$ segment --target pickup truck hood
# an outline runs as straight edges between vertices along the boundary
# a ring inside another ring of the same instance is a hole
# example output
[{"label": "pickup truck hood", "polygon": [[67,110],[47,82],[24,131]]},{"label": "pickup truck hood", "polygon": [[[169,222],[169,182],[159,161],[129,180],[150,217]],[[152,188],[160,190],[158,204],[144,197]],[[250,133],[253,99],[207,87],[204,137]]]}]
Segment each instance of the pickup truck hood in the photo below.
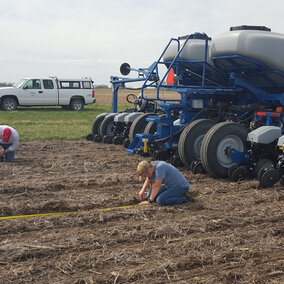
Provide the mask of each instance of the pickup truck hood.
[{"label": "pickup truck hood", "polygon": [[4,90],[2,91],[14,89],[16,88],[12,86],[10,87],[0,87],[0,91],[1,91]]},{"label": "pickup truck hood", "polygon": [[12,92],[16,92],[14,91],[18,89],[14,87],[0,87],[0,94],[6,94],[4,93],[9,94],[6,92],[12,91],[10,90],[15,90]]}]

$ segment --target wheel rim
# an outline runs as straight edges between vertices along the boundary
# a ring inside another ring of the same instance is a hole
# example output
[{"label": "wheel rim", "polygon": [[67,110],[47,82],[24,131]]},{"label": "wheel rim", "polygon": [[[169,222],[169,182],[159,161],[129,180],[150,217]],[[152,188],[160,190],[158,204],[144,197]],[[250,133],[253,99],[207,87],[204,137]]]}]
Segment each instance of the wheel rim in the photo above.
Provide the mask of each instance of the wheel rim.
[{"label": "wheel rim", "polygon": [[112,134],[113,134],[113,130],[114,122],[112,121],[109,123],[108,124],[106,128],[107,130],[107,135]]},{"label": "wheel rim", "polygon": [[216,151],[218,163],[219,162],[223,167],[228,168],[229,168],[237,163],[233,162],[229,155],[229,154],[228,150],[232,148],[233,148],[238,151],[243,152],[244,150],[243,143],[241,139],[237,136],[233,135],[228,135],[230,136],[225,137],[219,144]]},{"label": "wheel rim", "polygon": [[216,123],[212,120],[206,119],[201,119],[194,121],[187,125],[181,134],[178,145],[178,152],[181,159],[185,166],[189,168],[192,162],[200,159],[200,155],[202,142],[206,134],[209,130]]},{"label": "wheel rim", "polygon": [[193,152],[196,156],[200,156],[200,152],[202,141],[205,135],[206,134],[201,134],[203,135],[198,136],[194,142],[193,145]]},{"label": "wheel rim", "polygon": [[248,130],[243,126],[239,124],[232,122],[221,122],[212,127],[207,133],[204,138],[202,142],[201,149],[201,159],[203,166],[207,172],[209,174],[214,177],[223,178],[228,177],[228,171],[232,166],[236,164],[230,157],[230,149],[233,148],[238,151],[243,152],[246,150],[246,142]]},{"label": "wheel rim", "polygon": [[74,111],[75,110],[81,110],[82,107],[82,103],[79,101],[75,101],[73,104]]},{"label": "wheel rim", "polygon": [[16,107],[15,106],[14,102],[10,101],[7,101],[5,104],[5,109],[8,110],[12,110]]}]

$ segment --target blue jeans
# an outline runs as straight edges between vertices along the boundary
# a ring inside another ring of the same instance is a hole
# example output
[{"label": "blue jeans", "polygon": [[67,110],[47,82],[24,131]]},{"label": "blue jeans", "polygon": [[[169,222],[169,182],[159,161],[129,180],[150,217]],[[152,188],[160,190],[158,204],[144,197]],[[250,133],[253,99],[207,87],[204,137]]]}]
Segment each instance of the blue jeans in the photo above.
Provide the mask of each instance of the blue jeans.
[{"label": "blue jeans", "polygon": [[[177,188],[166,188],[165,185],[162,184],[157,196],[156,196],[155,200],[158,204],[162,206],[167,205],[182,204],[188,202],[187,198],[185,196],[186,193],[189,192],[189,187]],[[151,194],[152,190],[149,190],[148,194],[147,192],[147,197],[149,198]]]},{"label": "blue jeans", "polygon": [[[12,161],[14,160],[15,152],[13,151],[10,152],[4,155],[5,162],[6,161]],[[2,146],[4,150],[7,150],[11,144],[4,144],[0,143],[1,147]]]}]

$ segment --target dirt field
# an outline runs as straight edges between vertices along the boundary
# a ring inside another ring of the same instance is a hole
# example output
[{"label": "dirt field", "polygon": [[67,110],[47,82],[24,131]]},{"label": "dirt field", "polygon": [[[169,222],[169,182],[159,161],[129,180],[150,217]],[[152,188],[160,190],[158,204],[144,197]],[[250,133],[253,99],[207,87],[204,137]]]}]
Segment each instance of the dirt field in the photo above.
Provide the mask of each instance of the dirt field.
[{"label": "dirt field", "polygon": [[[78,213],[9,219],[0,219],[0,283],[72,283],[76,284],[93,283],[259,283],[284,283],[284,188],[279,184],[267,189],[260,189],[256,180],[233,183],[226,180],[217,180],[204,175],[193,175],[184,168],[180,169],[190,182],[192,191],[195,196],[202,196],[194,202],[178,206],[161,207],[155,204],[142,206],[136,206],[138,202],[138,192],[141,186],[136,173],[136,165],[143,157],[128,155],[121,146],[82,141],[42,141],[22,142],[16,154],[16,162],[0,164],[0,216],[10,216],[31,214],[80,211]],[[129,205],[130,207],[116,208]]]}]

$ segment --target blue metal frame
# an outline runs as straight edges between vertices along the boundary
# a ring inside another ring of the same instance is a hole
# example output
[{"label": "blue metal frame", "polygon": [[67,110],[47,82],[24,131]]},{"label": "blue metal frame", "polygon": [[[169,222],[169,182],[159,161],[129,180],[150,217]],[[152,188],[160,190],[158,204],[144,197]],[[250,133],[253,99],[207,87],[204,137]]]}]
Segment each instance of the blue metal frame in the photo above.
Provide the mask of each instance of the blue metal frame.
[{"label": "blue metal frame", "polygon": [[113,76],[110,77],[110,83],[113,85],[112,110],[113,112],[117,112],[117,102],[118,92],[119,88],[125,88],[125,85],[128,83],[138,82],[147,80],[153,82],[159,80],[157,74],[153,71],[157,68],[156,67],[155,61],[150,67],[146,68],[138,68],[140,69],[129,68],[129,71],[137,71],[138,73],[138,77],[136,78],[129,78]]},{"label": "blue metal frame", "polygon": [[[166,149],[175,149],[178,139],[176,133],[196,116],[199,110],[192,107],[193,100],[202,100],[205,108],[209,107],[209,101],[220,95],[225,99],[229,96],[236,98],[236,105],[241,106],[245,106],[256,102],[263,103],[267,106],[273,108],[279,106],[284,106],[284,74],[279,71],[270,69],[265,65],[253,59],[238,55],[223,56],[211,58],[214,63],[214,67],[207,62],[208,43],[209,39],[206,34],[195,33],[187,36],[182,47],[179,39],[172,38],[167,45],[158,60],[153,63],[149,68],[139,69],[130,69],[138,72],[139,76],[133,79],[129,78],[111,77],[111,82],[113,85],[113,111],[117,113],[117,92],[120,87],[125,87],[125,84],[139,81],[143,82],[141,89],[141,95],[144,100],[162,102],[158,105],[166,112],[166,118],[157,117],[148,117],[147,121],[155,122],[158,126],[157,134],[153,135],[145,134],[138,134],[127,150],[130,153],[135,153],[144,147],[144,138],[147,138],[148,144],[153,140],[159,139],[170,136],[170,140],[165,143]],[[189,40],[196,38],[203,39],[205,46],[204,59],[199,61],[193,60],[181,60],[180,55]],[[174,59],[170,62],[161,61],[163,57],[172,42],[177,42],[178,47],[178,51]],[[160,92],[161,88],[168,88],[172,91],[180,94],[180,99],[164,99],[160,97]],[[164,83],[172,67],[174,68],[176,77],[181,79],[170,86]],[[157,88],[157,94],[155,98],[147,98],[144,94],[144,89],[151,86]],[[170,114],[172,110],[180,111],[180,120],[178,125],[174,125],[170,118]],[[168,69],[160,81],[159,77],[159,66],[164,64]],[[274,123],[268,114],[266,124],[269,125]],[[192,78],[186,78],[185,73],[193,74]],[[234,160],[238,156],[238,152],[233,152]],[[280,118],[284,126],[283,116],[281,113]],[[203,113],[199,118],[206,117]]]},{"label": "blue metal frame", "polygon": [[230,74],[230,79],[234,85],[242,88],[248,90],[253,99],[257,100],[259,102],[274,102],[278,103],[278,106],[284,106],[284,73],[277,70],[274,70],[261,63],[257,61],[243,56],[237,55],[232,55],[228,56],[213,57],[212,59],[214,62],[215,66],[224,72]]}]

